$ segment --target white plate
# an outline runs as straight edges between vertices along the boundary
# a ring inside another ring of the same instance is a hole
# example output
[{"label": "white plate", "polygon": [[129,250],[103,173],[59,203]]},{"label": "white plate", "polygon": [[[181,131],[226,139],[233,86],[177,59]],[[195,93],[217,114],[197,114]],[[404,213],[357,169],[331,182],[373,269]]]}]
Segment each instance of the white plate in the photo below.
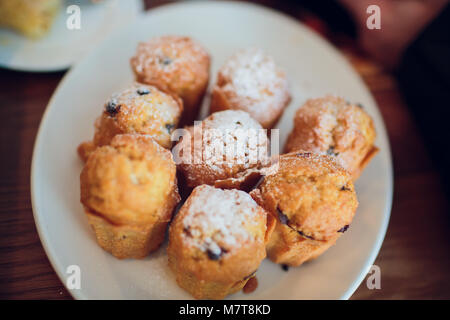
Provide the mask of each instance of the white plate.
[{"label": "white plate", "polygon": [[[138,14],[143,8],[142,0],[107,0],[94,4],[89,0],[65,0],[48,34],[41,39],[33,40],[6,28],[0,28],[0,66],[11,69],[26,71],[42,72],[62,70],[68,68],[113,31],[128,24],[135,19]],[[69,30],[66,26],[66,20],[71,15],[66,12],[67,7],[73,4],[79,5],[81,12],[81,28],[77,30]]]},{"label": "white plate", "polygon": [[205,46],[213,57],[212,76],[228,56],[240,48],[251,46],[261,47],[274,56],[277,62],[288,71],[293,100],[280,122],[282,143],[291,129],[293,113],[306,98],[331,93],[342,95],[352,101],[361,102],[374,119],[378,135],[377,144],[381,149],[356,184],[360,205],[351,227],[328,252],[316,260],[285,272],[277,265],[265,259],[258,272],[259,286],[254,293],[247,295],[240,293],[232,295],[231,299],[348,299],[368,272],[381,246],[389,219],[393,189],[391,160],[387,135],[381,116],[371,95],[358,76],[336,50],[311,31],[288,17],[258,6],[241,3],[213,2],[187,2],[158,8],[149,12],[135,24],[111,37],[70,71],[59,86],[50,102],[42,121],[35,147],[32,168],[32,199],[36,223],[42,243],[55,270],[65,284],[67,276],[66,270],[69,265],[79,265],[82,274],[81,288],[70,291],[76,299],[190,299],[190,295],[179,288],[167,266],[165,246],[144,260],[117,260],[97,246],[94,236],[85,218],[79,199],[79,174],[83,166],[75,151],[78,144],[92,137],[94,119],[100,114],[104,102],[110,94],[127,85],[133,78],[128,64],[138,41],[165,34],[180,34],[192,36]]}]

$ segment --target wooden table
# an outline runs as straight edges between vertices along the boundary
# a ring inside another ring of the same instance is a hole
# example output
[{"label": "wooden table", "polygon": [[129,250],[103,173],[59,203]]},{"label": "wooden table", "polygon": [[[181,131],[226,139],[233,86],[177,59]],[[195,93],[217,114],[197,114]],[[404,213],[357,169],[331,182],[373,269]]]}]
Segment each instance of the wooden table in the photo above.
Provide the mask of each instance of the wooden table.
[{"label": "wooden table", "polygon": [[[450,242],[449,207],[439,181],[439,173],[434,169],[426,152],[419,132],[404,102],[393,78],[372,65],[357,54],[351,60],[370,88],[383,114],[389,135],[393,154],[395,182],[392,215],[386,237],[375,264],[381,268],[381,290],[368,290],[365,280],[354,294],[352,299],[427,299],[450,298]],[[37,74],[11,71],[0,69],[0,109],[3,120],[0,126],[0,151],[1,159],[0,190],[0,298],[15,299],[71,299],[49,263],[38,237],[33,219],[30,198],[30,169],[33,145],[42,115],[49,99],[65,72]],[[153,6],[169,1],[150,1]],[[265,4],[272,4],[276,1],[259,1]]]}]

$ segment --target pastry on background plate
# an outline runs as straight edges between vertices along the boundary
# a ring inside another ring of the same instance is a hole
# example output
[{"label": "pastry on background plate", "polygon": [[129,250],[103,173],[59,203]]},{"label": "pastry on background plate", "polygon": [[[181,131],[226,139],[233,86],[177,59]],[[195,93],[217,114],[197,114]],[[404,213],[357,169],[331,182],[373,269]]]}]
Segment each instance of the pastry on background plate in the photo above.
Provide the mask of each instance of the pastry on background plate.
[{"label": "pastry on background plate", "polygon": [[102,114],[96,121],[95,126],[96,127],[93,141],[83,143],[79,146],[78,151],[82,159],[86,160],[90,153],[97,147],[109,144],[115,135],[120,134],[146,134],[152,137],[157,143],[166,148],[170,148],[172,144],[171,135],[174,129],[177,128],[183,107],[181,100],[177,97],[163,92],[153,86],[135,83],[129,87],[118,93],[113,94],[105,104]]},{"label": "pastry on background plate", "polygon": [[221,299],[242,289],[249,279],[254,276],[261,262],[266,256],[265,244],[272,228],[271,219],[267,214],[247,193],[237,190],[224,190],[205,185],[196,187],[172,222],[169,232],[169,243],[167,251],[170,267],[175,274],[178,285],[198,299]]},{"label": "pastry on background plate", "polygon": [[0,0],[0,26],[8,27],[16,30],[28,37],[36,39],[40,38],[47,34],[61,6],[61,0]]},{"label": "pastry on background plate", "polygon": [[210,113],[229,109],[246,111],[266,129],[272,128],[281,116],[283,112],[290,100],[290,96],[286,74],[275,63],[272,57],[268,55],[259,49],[251,48],[240,51],[228,59],[218,72],[217,81],[213,88],[212,93],[210,109]]},{"label": "pastry on background plate", "polygon": [[349,228],[358,205],[357,199],[352,180],[348,172],[335,163],[330,156],[318,155],[308,152],[300,152],[281,155],[279,159],[278,170],[271,175],[267,175],[258,187],[250,193],[255,200],[277,219],[277,224],[267,247],[267,255],[273,262],[293,266],[298,266],[304,262],[317,257],[334,244],[338,237]]},{"label": "pastry on background plate", "polygon": [[251,186],[260,176],[258,169],[268,162],[268,140],[266,132],[257,121],[244,111],[229,110],[215,113],[203,120],[200,125],[188,128],[190,136],[183,136],[173,150],[174,155],[182,154],[183,156],[177,164],[189,187],[193,187],[204,184],[212,185],[223,188],[241,188],[245,189]]},{"label": "pastry on background plate", "polygon": [[161,89],[178,95],[183,101],[184,105],[184,110],[181,125],[191,125],[193,120],[197,117],[201,101],[208,85],[209,77],[210,59],[209,55],[205,49],[188,37],[176,36],[163,36],[150,39],[149,41],[139,43],[135,55],[130,59],[131,66],[137,81],[156,86]]},{"label": "pastry on background plate", "polygon": [[180,199],[177,191],[176,174],[176,167],[169,150],[163,148],[149,136],[134,134],[116,135],[109,145],[96,148],[89,156],[80,176],[81,194],[81,200],[90,224],[94,231],[97,241],[102,248],[120,259],[129,258],[142,258],[158,248],[162,242],[173,211]]},{"label": "pastry on background plate", "polygon": [[378,151],[378,148],[374,146],[376,135],[374,124],[370,116],[366,113],[361,105],[351,104],[342,98],[333,96],[326,96],[326,97],[307,100],[305,104],[297,110],[294,120],[294,127],[288,138],[285,148],[285,152],[293,152],[298,150],[309,151],[320,154],[326,154],[331,156],[345,169],[349,171],[355,181],[358,178],[363,170]]}]

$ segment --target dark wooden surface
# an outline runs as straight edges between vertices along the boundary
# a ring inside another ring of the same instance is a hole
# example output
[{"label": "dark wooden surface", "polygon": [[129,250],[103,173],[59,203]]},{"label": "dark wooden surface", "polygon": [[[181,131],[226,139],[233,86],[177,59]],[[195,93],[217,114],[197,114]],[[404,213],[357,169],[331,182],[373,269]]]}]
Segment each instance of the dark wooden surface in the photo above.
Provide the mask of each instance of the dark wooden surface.
[{"label": "dark wooden surface", "polygon": [[[390,138],[394,164],[394,198],[391,219],[384,243],[375,263],[381,268],[381,290],[369,290],[364,280],[351,299],[450,299],[450,224],[448,203],[439,181],[439,173],[434,169],[426,152],[420,134],[404,102],[392,76],[382,71],[346,44],[341,47],[369,86],[382,112]],[[37,74],[11,71],[0,69],[0,109],[2,120],[0,127],[0,160],[0,299],[67,299],[72,298],[57,277],[45,254],[36,231],[30,201],[30,169],[33,145],[42,115],[51,96],[64,73]],[[153,7],[169,1],[149,1]],[[258,1],[272,6],[275,1]]]}]

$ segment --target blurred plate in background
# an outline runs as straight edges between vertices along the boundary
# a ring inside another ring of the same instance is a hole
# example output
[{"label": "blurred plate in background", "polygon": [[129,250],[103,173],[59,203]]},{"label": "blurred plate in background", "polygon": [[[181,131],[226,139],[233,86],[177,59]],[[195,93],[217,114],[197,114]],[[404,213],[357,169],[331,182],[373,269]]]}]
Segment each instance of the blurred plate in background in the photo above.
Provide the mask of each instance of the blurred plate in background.
[{"label": "blurred plate in background", "polygon": [[[68,68],[80,59],[88,51],[114,31],[133,21],[143,9],[142,0],[106,0],[93,3],[89,0],[67,0],[63,2],[62,7],[57,15],[49,33],[42,38],[36,40],[30,39],[12,30],[0,27],[0,67],[23,71],[44,72],[63,70]],[[71,15],[66,12],[67,7],[73,4],[79,5],[81,12],[81,28],[77,30],[69,30],[66,25],[67,18]]]}]

